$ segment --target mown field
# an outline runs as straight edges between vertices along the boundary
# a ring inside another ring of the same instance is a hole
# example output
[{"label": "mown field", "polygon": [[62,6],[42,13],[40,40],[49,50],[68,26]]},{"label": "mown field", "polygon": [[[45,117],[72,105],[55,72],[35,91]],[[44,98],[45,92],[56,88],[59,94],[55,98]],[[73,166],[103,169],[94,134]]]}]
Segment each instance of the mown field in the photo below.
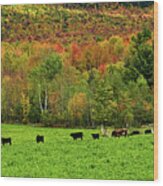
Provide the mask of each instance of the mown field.
[{"label": "mown field", "polygon": [[[110,179],[121,180],[131,179],[132,180],[153,180],[153,168],[154,164],[153,159],[153,134],[146,135],[142,134],[135,136],[116,138],[106,137],[102,137],[98,140],[93,140],[91,137],[91,133],[96,132],[100,132],[99,130],[77,129],[36,128],[37,127],[18,125],[6,125],[2,124],[2,137],[12,137],[12,146],[6,145],[1,147],[2,151],[1,150],[2,158],[2,177],[30,177],[63,178]],[[70,132],[83,131],[84,133],[84,141],[79,140],[75,141],[69,136]],[[37,134],[44,135],[45,139],[45,144],[36,144],[35,139]]]}]

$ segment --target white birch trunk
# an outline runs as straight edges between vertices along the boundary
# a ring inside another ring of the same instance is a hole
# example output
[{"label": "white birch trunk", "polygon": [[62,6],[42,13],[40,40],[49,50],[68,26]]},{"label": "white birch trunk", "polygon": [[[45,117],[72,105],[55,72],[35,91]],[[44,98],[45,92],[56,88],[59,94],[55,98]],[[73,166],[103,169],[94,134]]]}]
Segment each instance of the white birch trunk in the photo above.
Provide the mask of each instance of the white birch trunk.
[{"label": "white birch trunk", "polygon": [[41,87],[39,83],[38,88],[38,94],[39,104],[41,112],[42,113],[43,113],[43,109],[41,97]]},{"label": "white birch trunk", "polygon": [[47,110],[48,100],[48,91],[46,86],[45,91],[45,98],[44,102],[45,100],[45,105],[44,110],[48,111]]}]

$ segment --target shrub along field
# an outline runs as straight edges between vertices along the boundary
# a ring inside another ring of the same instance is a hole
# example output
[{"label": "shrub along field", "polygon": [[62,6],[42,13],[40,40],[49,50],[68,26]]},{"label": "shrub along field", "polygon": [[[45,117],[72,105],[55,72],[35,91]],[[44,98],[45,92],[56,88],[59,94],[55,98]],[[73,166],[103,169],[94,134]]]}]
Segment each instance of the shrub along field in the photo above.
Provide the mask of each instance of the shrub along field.
[{"label": "shrub along field", "polygon": [[[154,166],[153,157],[153,134],[149,134],[147,135],[143,134],[143,129],[141,129],[142,134],[135,136],[117,138],[109,137],[102,137],[98,140],[93,140],[90,133],[100,132],[100,129],[72,129],[50,128],[42,128],[20,125],[10,125],[2,124],[2,137],[12,137],[12,145],[4,145],[2,148],[2,176],[7,177],[26,177],[61,178],[102,179],[112,179],[124,180],[128,179],[133,180],[153,180],[153,170]],[[75,141],[70,136],[70,132],[82,131],[84,134],[84,139]],[[45,136],[45,143],[37,144],[35,140],[37,134]]]}]

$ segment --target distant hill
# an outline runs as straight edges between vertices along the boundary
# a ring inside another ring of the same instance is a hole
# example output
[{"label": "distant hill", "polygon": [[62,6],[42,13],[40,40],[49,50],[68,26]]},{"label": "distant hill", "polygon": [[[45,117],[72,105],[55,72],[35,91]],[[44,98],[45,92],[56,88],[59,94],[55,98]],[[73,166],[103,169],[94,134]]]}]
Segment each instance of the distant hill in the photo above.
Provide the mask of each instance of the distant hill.
[{"label": "distant hill", "polygon": [[130,6],[130,5],[142,7],[148,7],[154,4],[154,1],[146,1],[138,2],[134,1],[136,2],[126,2],[128,3],[124,2],[120,2],[118,3],[124,6]]},{"label": "distant hill", "polygon": [[2,41],[11,42],[22,41],[31,41],[56,42],[60,42],[66,44],[74,41],[78,43],[97,42],[105,39],[109,39],[113,35],[118,35],[122,37],[127,41],[132,34],[141,31],[143,27],[148,27],[151,31],[153,28],[153,6],[149,7],[154,3],[152,2],[134,2],[126,3],[122,2],[120,3],[103,3],[67,4],[53,5],[55,4],[33,5],[10,5],[2,6]]}]

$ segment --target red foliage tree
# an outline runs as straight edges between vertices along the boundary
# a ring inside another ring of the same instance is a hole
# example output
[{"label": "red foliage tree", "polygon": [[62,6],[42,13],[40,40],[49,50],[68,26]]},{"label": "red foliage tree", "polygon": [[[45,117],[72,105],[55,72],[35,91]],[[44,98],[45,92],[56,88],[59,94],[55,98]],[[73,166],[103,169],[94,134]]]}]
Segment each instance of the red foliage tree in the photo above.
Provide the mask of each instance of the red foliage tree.
[{"label": "red foliage tree", "polygon": [[106,70],[106,64],[100,64],[98,68],[99,72],[102,74],[104,74]]},{"label": "red foliage tree", "polygon": [[81,50],[79,46],[75,43],[72,43],[71,47],[72,55],[72,59],[73,63],[78,60],[81,54]]},{"label": "red foliage tree", "polygon": [[55,43],[54,50],[58,53],[63,53],[65,51],[63,46],[59,43],[57,43],[56,45]]}]

